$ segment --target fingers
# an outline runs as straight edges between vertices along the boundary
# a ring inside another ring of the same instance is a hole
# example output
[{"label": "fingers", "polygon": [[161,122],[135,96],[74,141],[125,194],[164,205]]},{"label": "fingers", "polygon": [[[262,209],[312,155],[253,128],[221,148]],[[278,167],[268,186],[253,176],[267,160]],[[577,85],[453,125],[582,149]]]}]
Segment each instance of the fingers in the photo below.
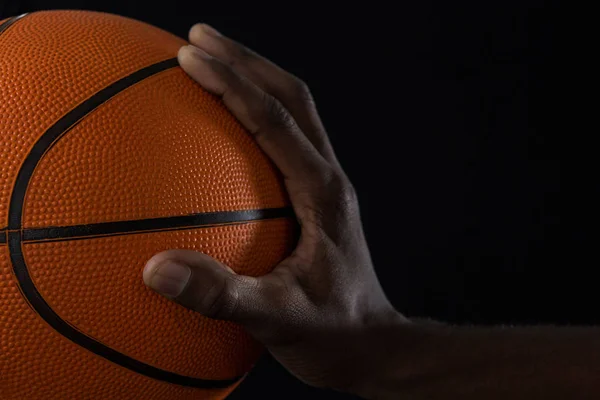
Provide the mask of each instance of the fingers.
[{"label": "fingers", "polygon": [[260,146],[273,161],[285,177],[291,179],[296,179],[322,175],[322,170],[327,169],[327,163],[302,132],[293,118],[277,99],[263,91],[249,80],[239,74],[216,58],[212,57],[200,49],[190,46],[186,46],[180,49],[178,57],[182,68],[194,79],[206,89],[221,97],[228,108],[249,131],[253,135]]},{"label": "fingers", "polygon": [[222,35],[206,24],[196,24],[191,29],[189,35],[190,43],[210,54],[229,66],[237,73],[246,77],[264,91],[279,100],[295,119],[299,127],[322,156],[330,162],[337,162],[332,148],[318,113],[310,91],[304,82],[288,72],[242,45]]},{"label": "fingers", "polygon": [[184,306],[211,318],[243,323],[256,322],[268,318],[269,299],[262,289],[259,278],[237,275],[229,268],[209,256],[198,252],[187,250],[170,250],[156,255],[148,261],[144,269],[143,276],[145,284],[154,290]]}]

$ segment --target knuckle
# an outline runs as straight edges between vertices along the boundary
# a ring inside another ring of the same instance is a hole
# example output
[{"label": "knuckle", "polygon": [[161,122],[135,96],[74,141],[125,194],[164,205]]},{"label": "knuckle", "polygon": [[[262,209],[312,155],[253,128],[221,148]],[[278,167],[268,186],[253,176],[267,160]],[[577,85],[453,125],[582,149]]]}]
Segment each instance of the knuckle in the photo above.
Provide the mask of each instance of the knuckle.
[{"label": "knuckle", "polygon": [[293,81],[294,89],[295,92],[299,97],[312,98],[312,94],[310,89],[306,82],[299,78],[295,77],[294,77]]},{"label": "knuckle", "polygon": [[338,197],[341,205],[348,207],[350,206],[354,206],[358,203],[358,199],[355,187],[348,179],[344,179],[340,185],[338,191]]},{"label": "knuckle", "polygon": [[337,190],[338,182],[339,180],[338,173],[330,164],[326,164],[319,169],[318,177],[315,181],[317,184],[317,189],[319,193],[330,193]]},{"label": "knuckle", "polygon": [[358,199],[356,191],[354,186],[347,180],[339,187],[336,204],[339,211],[343,216],[355,215],[358,210]]},{"label": "knuckle", "polygon": [[344,174],[332,168],[323,170],[320,174],[318,179],[313,180],[315,186],[305,190],[309,195],[307,199],[303,202],[306,220],[317,226],[321,226],[324,224],[333,223],[336,227],[338,222],[342,221],[351,220],[358,214],[358,198],[355,188]]},{"label": "knuckle", "polygon": [[229,278],[225,278],[217,281],[202,298],[200,304],[199,308],[202,314],[210,318],[221,319],[225,319],[233,315],[237,306],[239,298],[239,294],[237,288]]},{"label": "knuckle", "polygon": [[295,122],[292,116],[282,104],[276,98],[265,93],[263,97],[263,103],[265,115],[268,122],[270,126],[279,128],[283,130],[287,130],[292,128],[295,126]]},{"label": "knuckle", "polygon": [[333,172],[330,177],[327,184],[328,192],[328,202],[330,206],[336,210],[338,214],[345,215],[350,214],[355,212],[358,205],[358,200],[355,188],[347,177],[343,173],[337,172]]},{"label": "knuckle", "polygon": [[227,46],[225,50],[228,53],[229,57],[227,57],[228,63],[231,67],[238,65],[243,65],[247,64],[256,60],[256,55],[253,51],[246,47],[236,42],[230,42]]},{"label": "knuckle", "polygon": [[255,58],[255,54],[253,51],[246,47],[237,43],[235,43],[231,46],[235,47],[235,55],[238,60],[242,61],[246,61],[251,60]]},{"label": "knuckle", "polygon": [[308,103],[315,103],[313,98],[312,93],[309,87],[304,81],[294,76],[291,78],[290,90],[295,98],[303,102]]}]

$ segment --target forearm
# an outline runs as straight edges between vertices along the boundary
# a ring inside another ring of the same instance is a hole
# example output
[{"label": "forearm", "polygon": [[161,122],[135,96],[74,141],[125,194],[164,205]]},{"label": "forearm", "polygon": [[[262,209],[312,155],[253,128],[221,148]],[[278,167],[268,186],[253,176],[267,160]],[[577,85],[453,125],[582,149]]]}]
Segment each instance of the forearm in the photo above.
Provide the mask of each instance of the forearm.
[{"label": "forearm", "polygon": [[491,328],[461,327],[413,323],[384,328],[373,334],[371,350],[363,356],[371,358],[371,368],[365,368],[363,376],[351,390],[357,394],[372,399],[405,399],[410,400],[433,399],[538,399],[577,399],[600,398],[600,328],[557,327]]}]

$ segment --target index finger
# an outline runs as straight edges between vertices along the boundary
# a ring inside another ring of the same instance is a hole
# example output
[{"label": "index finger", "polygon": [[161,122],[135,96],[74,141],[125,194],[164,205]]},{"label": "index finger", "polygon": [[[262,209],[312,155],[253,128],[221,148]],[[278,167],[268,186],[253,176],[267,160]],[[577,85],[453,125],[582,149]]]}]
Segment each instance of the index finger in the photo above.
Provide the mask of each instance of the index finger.
[{"label": "index finger", "polygon": [[219,33],[209,26],[204,24],[195,24],[188,33],[190,42],[228,65],[235,71],[246,77],[266,92],[278,99],[294,118],[300,128],[323,157],[333,163],[338,163],[324,127],[318,113],[310,91],[304,82],[271,61],[263,57],[241,44]]},{"label": "index finger", "polygon": [[294,119],[280,103],[247,79],[233,71],[230,67],[200,49],[193,46],[184,46],[179,52],[179,60],[182,67],[189,75],[207,90],[221,97],[224,103],[253,136],[258,143],[279,169],[286,179],[292,179],[306,184],[327,174],[330,166],[298,127]]}]

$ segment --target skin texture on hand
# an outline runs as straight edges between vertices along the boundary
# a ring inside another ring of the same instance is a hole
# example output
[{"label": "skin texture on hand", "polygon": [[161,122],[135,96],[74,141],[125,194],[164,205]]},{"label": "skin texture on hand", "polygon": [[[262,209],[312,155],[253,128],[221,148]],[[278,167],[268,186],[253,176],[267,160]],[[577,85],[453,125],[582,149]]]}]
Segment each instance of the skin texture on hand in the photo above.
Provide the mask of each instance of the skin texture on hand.
[{"label": "skin texture on hand", "polygon": [[311,385],[346,390],[367,374],[363,351],[349,351],[364,346],[370,332],[384,327],[404,324],[408,321],[394,309],[386,297],[376,277],[363,233],[355,191],[338,163],[318,114],[310,92],[302,81],[265,59],[207,26],[200,24],[192,27],[189,37],[191,45],[181,48],[178,58],[183,69],[204,88],[221,97],[224,103],[247,129],[281,172],[301,229],[298,245],[294,252],[268,275],[256,278],[238,275],[225,265],[201,253],[184,250],[172,250],[161,253],[149,260],[144,271],[144,281],[152,288],[186,307],[213,318],[229,320],[242,324],[248,332],[265,345],[277,360],[300,379]]},{"label": "skin texture on hand", "polygon": [[297,78],[237,43],[221,35],[206,25],[195,25],[190,32],[190,44],[179,51],[181,67],[204,88],[217,95],[247,129],[281,172],[301,229],[298,245],[294,252],[270,273],[258,278],[239,275],[223,264],[201,253],[182,250],[172,250],[158,254],[148,261],[143,276],[147,285],[182,305],[212,318],[234,321],[263,343],[277,360],[299,379],[311,385],[349,392],[371,399],[490,399],[600,399],[600,327],[534,327],[504,328],[455,327],[428,321],[408,320],[394,309],[386,297],[376,277],[363,233],[355,191],[336,159],[307,86]]}]

